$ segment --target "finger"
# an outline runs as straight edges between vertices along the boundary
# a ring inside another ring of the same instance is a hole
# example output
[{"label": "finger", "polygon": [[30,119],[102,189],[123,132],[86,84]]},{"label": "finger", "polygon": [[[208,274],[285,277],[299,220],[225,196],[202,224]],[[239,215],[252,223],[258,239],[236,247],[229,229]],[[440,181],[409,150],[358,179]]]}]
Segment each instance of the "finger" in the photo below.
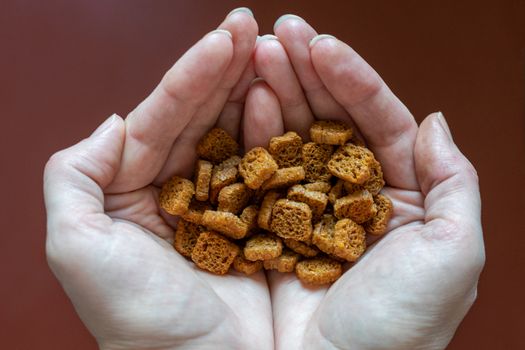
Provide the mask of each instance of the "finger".
[{"label": "finger", "polygon": [[275,93],[279,100],[282,111],[285,129],[287,131],[295,131],[305,140],[309,140],[309,128],[314,118],[307,101],[304,95],[300,84],[283,47],[274,35],[265,35],[260,39],[256,45],[254,56],[255,68],[257,75],[264,79]]},{"label": "finger", "polygon": [[342,106],[337,102],[326,88],[314,69],[311,61],[309,45],[311,39],[317,36],[317,32],[305,21],[301,17],[289,14],[280,17],[274,24],[274,32],[285,49],[300,82],[310,106],[316,118],[322,119],[341,120],[348,122],[348,114]]},{"label": "finger", "polygon": [[[157,185],[161,184],[174,174],[190,177],[196,157],[195,148],[199,140],[215,125],[220,114],[233,90],[239,84],[240,79],[250,60],[257,35],[258,28],[251,12],[247,13],[244,7],[231,12],[219,27],[231,33],[233,42],[233,56],[230,64],[216,88],[208,98],[206,102],[200,107],[173,144],[169,155],[164,166],[153,182]],[[244,94],[250,83],[243,80],[243,86],[239,87],[245,89]]]},{"label": "finger", "polygon": [[253,60],[250,60],[249,63],[239,81],[232,91],[229,98],[219,116],[216,126],[223,129],[235,139],[239,140],[240,126],[246,98],[247,92],[252,81],[256,78],[256,74],[254,68]]},{"label": "finger", "polygon": [[311,43],[311,55],[313,66],[326,87],[334,97],[349,113],[365,138],[368,144],[382,164],[386,181],[392,186],[407,189],[418,189],[418,185],[415,172],[413,150],[417,132],[417,124],[409,111],[390,90],[375,71],[350,47],[342,42],[330,36],[316,36]]},{"label": "finger", "polygon": [[246,100],[243,122],[243,136],[245,149],[249,150],[256,146],[267,147],[271,137],[284,134],[284,128],[280,105],[277,96],[267,84],[262,80],[256,80],[250,87]]},{"label": "finger", "polygon": [[165,161],[171,148],[172,143],[188,123],[199,107],[206,102],[218,85],[232,59],[233,49],[231,34],[223,30],[216,30],[207,35],[182,56],[177,62],[165,75],[160,83],[151,94],[133,111],[129,114],[126,120],[126,140],[121,168],[109,190],[113,192],[125,192],[135,190],[149,184],[158,173]]},{"label": "finger", "polygon": [[104,214],[104,195],[103,190],[111,183],[119,168],[124,145],[125,129],[124,121],[118,115],[113,115],[105,122],[88,138],[69,148],[56,153],[50,159],[46,165],[44,176],[44,196],[47,215],[47,244],[48,254],[53,257],[69,238],[71,232],[78,232],[85,228],[98,228],[102,229],[111,224],[111,219]]},{"label": "finger", "polygon": [[416,169],[418,178],[420,182],[422,191],[425,196],[425,223],[441,225],[443,223],[452,224],[452,230],[430,230],[430,237],[456,239],[464,235],[471,241],[476,242],[477,248],[482,248],[482,234],[480,212],[480,201],[478,180],[476,172],[472,165],[459,150],[454,143],[445,120],[441,113],[434,113],[425,119],[421,125],[417,138],[415,151]]}]

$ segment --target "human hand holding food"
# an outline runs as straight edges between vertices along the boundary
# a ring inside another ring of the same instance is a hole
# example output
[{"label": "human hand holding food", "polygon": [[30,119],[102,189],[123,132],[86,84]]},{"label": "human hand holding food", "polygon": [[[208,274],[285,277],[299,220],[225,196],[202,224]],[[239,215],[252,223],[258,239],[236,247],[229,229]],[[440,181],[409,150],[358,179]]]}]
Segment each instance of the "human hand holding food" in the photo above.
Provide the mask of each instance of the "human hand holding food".
[{"label": "human hand holding food", "polygon": [[[253,18],[241,10],[230,15],[219,28],[229,31],[208,34],[177,62],[153,93],[126,118],[112,117],[87,140],[54,155],[46,167],[45,187],[48,228],[47,250],[50,264],[74,304],[75,308],[102,348],[273,348],[290,349],[330,347],[368,349],[444,348],[475,298],[477,280],[484,260],[479,211],[479,193],[475,171],[454,144],[441,114],[432,114],[418,127],[410,113],[375,73],[352,49],[334,38],[316,36],[315,31],[301,19],[287,17],[277,23],[275,30],[278,39],[266,36],[254,47],[257,26]],[[173,239],[174,218],[160,212],[157,206],[159,187],[174,174],[190,178],[196,157],[196,144],[215,125],[242,141],[246,152],[256,146],[266,147],[270,138],[294,130],[307,141],[309,127],[315,119],[336,119],[351,125],[380,159],[388,186],[383,191],[394,201],[394,215],[389,225],[389,232],[331,287],[313,287],[303,284],[293,275],[269,271],[269,288],[262,271],[247,277],[237,274],[216,276],[200,270],[177,254],[166,240]],[[264,79],[251,83],[256,74]],[[249,61],[253,51],[254,65]]]},{"label": "human hand holding food", "polygon": [[[394,202],[394,213],[387,235],[368,250],[363,257],[332,286],[323,288],[306,288],[293,276],[270,272],[269,281],[271,291],[276,345],[278,349],[325,348],[379,349],[444,349],[476,297],[477,281],[485,260],[480,215],[480,198],[476,171],[455,145],[442,113],[432,113],[418,126],[409,111],[388,88],[378,75],[352,48],[331,36],[320,36],[303,20],[294,16],[285,16],[276,22],[274,29],[277,39],[270,36],[257,44],[254,60],[257,74],[265,80],[281,107],[284,129],[304,132],[314,116],[319,119],[340,119],[355,125],[382,164],[387,186],[383,191]],[[281,82],[286,77],[286,85]]]},{"label": "human hand holding food", "polygon": [[207,34],[187,52],[167,73],[151,95],[123,120],[117,116],[111,117],[88,138],[73,146],[55,154],[46,165],[44,187],[48,222],[47,253],[50,266],[72,301],[79,315],[102,349],[150,349],[187,348],[216,349],[218,345],[229,348],[273,347],[273,336],[270,299],[265,277],[262,272],[249,279],[232,276],[216,276],[199,270],[178,254],[167,240],[172,240],[174,223],[162,218],[157,204],[158,186],[175,173],[188,176],[192,171],[196,142],[214,125],[222,126],[233,135],[238,135],[246,90],[254,77],[250,62],[257,33],[257,24],[250,14],[241,9],[230,14],[216,31]]}]

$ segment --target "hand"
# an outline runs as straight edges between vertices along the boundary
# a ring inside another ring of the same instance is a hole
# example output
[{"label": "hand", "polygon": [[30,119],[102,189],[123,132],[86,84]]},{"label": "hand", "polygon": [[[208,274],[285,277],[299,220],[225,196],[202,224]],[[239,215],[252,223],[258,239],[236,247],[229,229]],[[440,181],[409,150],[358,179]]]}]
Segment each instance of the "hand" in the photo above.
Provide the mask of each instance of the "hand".
[{"label": "hand", "polygon": [[76,145],[55,154],[46,165],[44,187],[48,221],[47,252],[49,264],[66,291],[81,318],[103,349],[154,349],[183,348],[216,349],[218,344],[225,348],[273,348],[272,318],[269,293],[263,271],[250,278],[238,278],[234,275],[216,276],[200,270],[180,256],[167,241],[172,240],[173,230],[162,218],[157,205],[158,186],[173,174],[188,176],[195,158],[195,145],[215,123],[234,135],[238,134],[246,92],[254,76],[253,65],[250,61],[258,29],[253,17],[241,10],[231,13],[218,28],[224,30],[209,33],[187,52],[167,73],[153,93],[123,120],[117,116],[111,117],[89,137]]},{"label": "hand", "polygon": [[[299,17],[287,16],[279,20],[274,28],[277,37],[267,36],[257,43],[254,59],[256,73],[264,79],[263,88],[253,85],[252,90],[266,91],[266,106],[274,106],[267,114],[275,119],[264,122],[277,127],[267,134],[279,134],[293,129],[304,137],[314,116],[320,119],[341,119],[355,125],[382,164],[388,186],[383,191],[393,200],[395,211],[386,236],[374,244],[357,263],[329,288],[313,288],[302,285],[293,274],[269,273],[272,301],[276,349],[443,349],[448,344],[460,322],[476,298],[477,281],[485,260],[480,217],[480,199],[476,171],[455,145],[443,116],[439,113],[431,114],[418,126],[409,111],[392,93],[373,69],[347,45],[332,37],[322,36],[310,41],[318,33]],[[250,130],[250,121],[247,116],[245,127]],[[259,139],[259,144],[265,144],[269,139]]]}]

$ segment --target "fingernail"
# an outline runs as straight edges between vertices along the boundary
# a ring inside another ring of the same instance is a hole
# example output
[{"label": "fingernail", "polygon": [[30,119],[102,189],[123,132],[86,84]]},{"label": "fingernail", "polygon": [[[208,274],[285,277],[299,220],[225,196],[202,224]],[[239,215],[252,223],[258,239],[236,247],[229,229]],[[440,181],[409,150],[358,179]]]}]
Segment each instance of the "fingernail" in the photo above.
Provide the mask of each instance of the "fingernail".
[{"label": "fingernail", "polygon": [[259,36],[257,38],[257,42],[267,40],[278,40],[278,37],[274,35],[270,34],[265,34],[267,35]]},{"label": "fingernail", "polygon": [[228,30],[220,29],[216,29],[216,30],[209,32],[208,35],[217,34],[222,34],[226,35],[231,39],[232,39],[232,35]]},{"label": "fingernail", "polygon": [[92,134],[92,136],[99,136],[103,134],[108,130],[112,128],[111,127],[115,121],[118,117],[118,115],[117,114],[113,114],[108,118],[100,125],[97,128]]},{"label": "fingernail", "polygon": [[310,48],[314,46],[318,41],[325,39],[337,39],[333,36],[328,34],[320,34],[310,40],[309,46]]},{"label": "fingernail", "polygon": [[254,17],[254,15],[253,13],[249,8],[245,7],[240,7],[231,11],[227,16],[228,17],[234,14],[239,12],[243,12],[249,14],[250,16]]},{"label": "fingernail", "polygon": [[284,22],[289,19],[294,19],[299,20],[303,22],[305,22],[305,20],[298,16],[293,14],[285,14],[281,16],[275,21],[273,28],[274,32],[278,26]]},{"label": "fingernail", "polygon": [[254,79],[253,79],[250,84],[250,87],[259,82],[263,82],[265,81],[262,77],[258,77]]},{"label": "fingernail", "polygon": [[451,132],[447,122],[442,112],[440,110],[437,114],[437,118],[442,128],[448,136],[451,141],[453,140]]}]

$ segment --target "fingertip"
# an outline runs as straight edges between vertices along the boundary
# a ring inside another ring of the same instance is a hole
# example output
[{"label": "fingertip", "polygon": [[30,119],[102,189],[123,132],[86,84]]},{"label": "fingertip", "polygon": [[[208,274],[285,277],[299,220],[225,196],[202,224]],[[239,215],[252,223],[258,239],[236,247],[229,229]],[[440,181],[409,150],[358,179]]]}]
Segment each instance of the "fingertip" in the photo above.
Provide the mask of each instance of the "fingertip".
[{"label": "fingertip", "polygon": [[422,191],[426,194],[439,183],[455,175],[459,175],[465,177],[465,181],[470,182],[477,182],[477,174],[473,166],[457,147],[451,137],[448,127],[442,123],[446,123],[442,112],[435,112],[426,117],[421,124],[417,136],[415,148],[415,152],[416,170]]},{"label": "fingertip", "polygon": [[286,22],[287,25],[294,22],[306,23],[306,21],[302,18],[294,14],[285,14],[281,16],[275,21],[273,28],[274,34],[280,26]]},{"label": "fingertip", "polygon": [[336,43],[334,42],[338,40],[333,36],[329,34],[319,34],[311,39],[309,43],[309,47],[312,49],[315,45],[317,43],[323,40],[333,41],[332,45]]},{"label": "fingertip", "polygon": [[271,137],[283,134],[284,128],[279,101],[276,95],[271,88],[263,79],[257,78],[252,83],[248,91],[246,99],[244,118],[243,122],[244,138],[244,142],[246,150],[259,146],[266,147]]}]

